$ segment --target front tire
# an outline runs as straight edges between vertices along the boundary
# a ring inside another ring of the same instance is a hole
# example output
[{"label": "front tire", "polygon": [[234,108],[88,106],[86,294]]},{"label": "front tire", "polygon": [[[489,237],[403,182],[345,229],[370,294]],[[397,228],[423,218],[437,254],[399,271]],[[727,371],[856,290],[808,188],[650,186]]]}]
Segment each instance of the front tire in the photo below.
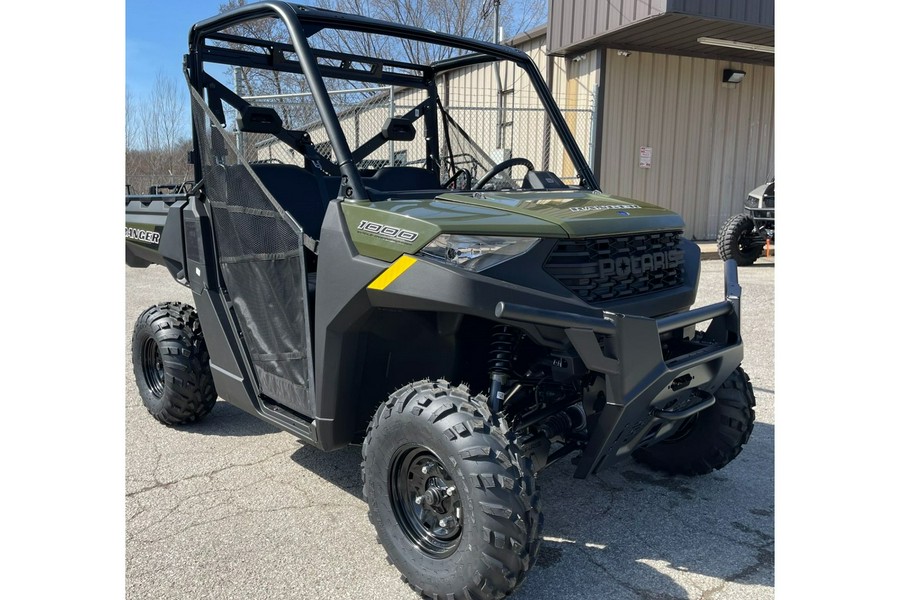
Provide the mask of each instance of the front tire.
[{"label": "front tire", "polygon": [[748,377],[741,367],[737,367],[714,394],[716,403],[689,419],[669,438],[647,448],[636,450],[633,455],[635,460],[653,469],[670,474],[693,475],[703,475],[722,468],[739,455],[751,435],[755,419],[755,397]]},{"label": "front tire", "polygon": [[135,323],[132,340],[132,360],[136,384],[144,405],[153,417],[167,425],[180,425],[192,423],[206,416],[218,400],[209,365],[209,357],[197,314],[193,307],[179,302],[169,302],[150,307],[141,314]]},{"label": "front tire", "polygon": [[724,261],[731,259],[735,260],[738,266],[750,266],[762,255],[764,243],[760,243],[760,234],[754,230],[754,223],[752,218],[745,214],[739,214],[731,217],[722,225],[717,238],[717,247],[720,258]]},{"label": "front tire", "polygon": [[451,387],[447,382],[422,380],[398,390],[376,410],[363,445],[363,494],[369,505],[369,517],[390,562],[398,568],[405,582],[425,598],[501,598],[513,592],[523,581],[536,556],[542,522],[538,490],[530,459],[521,456],[512,434],[507,431],[503,420],[492,415],[483,396],[471,397],[465,387]]}]

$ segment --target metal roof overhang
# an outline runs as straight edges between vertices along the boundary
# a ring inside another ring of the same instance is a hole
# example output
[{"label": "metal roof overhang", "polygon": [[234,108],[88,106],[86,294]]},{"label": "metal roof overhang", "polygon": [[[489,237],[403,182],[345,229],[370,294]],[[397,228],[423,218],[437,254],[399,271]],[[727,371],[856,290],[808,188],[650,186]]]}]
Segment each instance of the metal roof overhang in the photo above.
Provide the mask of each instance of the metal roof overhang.
[{"label": "metal roof overhang", "polygon": [[775,54],[771,53],[703,44],[697,42],[699,38],[705,37],[774,47],[775,37],[774,28],[744,23],[677,13],[663,13],[651,16],[555,51],[553,55],[568,55],[589,50],[599,46],[625,50],[651,52],[770,65],[774,65]]}]

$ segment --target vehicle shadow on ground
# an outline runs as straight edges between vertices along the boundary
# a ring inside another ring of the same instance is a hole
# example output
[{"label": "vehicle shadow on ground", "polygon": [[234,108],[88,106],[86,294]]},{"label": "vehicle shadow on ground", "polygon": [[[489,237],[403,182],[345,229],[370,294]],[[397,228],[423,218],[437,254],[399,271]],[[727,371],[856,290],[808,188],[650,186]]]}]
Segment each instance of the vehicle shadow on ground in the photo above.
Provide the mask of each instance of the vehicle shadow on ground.
[{"label": "vehicle shadow on ground", "polygon": [[[757,422],[750,443],[736,460],[722,470],[701,477],[665,476],[628,459],[584,480],[573,479],[574,466],[564,459],[540,475],[545,521],[542,546],[536,562],[522,588],[515,595],[516,599],[598,599],[645,598],[679,600],[702,597],[702,589],[715,590],[728,582],[774,588],[774,426]],[[291,460],[361,500],[360,447],[352,446],[329,454],[308,446],[300,446],[291,456]]]},{"label": "vehicle shadow on ground", "polygon": [[362,459],[360,446],[351,446],[332,452],[324,452],[311,446],[303,445],[290,455],[294,462],[363,501],[360,465]]},{"label": "vehicle shadow on ground", "polygon": [[573,480],[574,465],[559,463],[540,475],[545,519],[544,540],[535,565],[516,599],[623,598],[683,599],[705,597],[704,591],[722,589],[728,582],[774,588],[774,426],[757,422],[750,442],[741,455],[724,469],[702,477],[665,476],[628,459],[586,480]]},{"label": "vehicle shadow on ground", "polygon": [[[701,597],[703,590],[717,590],[729,582],[774,588],[774,425],[757,422],[750,443],[736,460],[722,470],[701,477],[665,476],[626,459],[584,480],[573,479],[574,466],[565,459],[540,474],[545,522],[542,546],[533,569],[515,597],[522,600],[594,598],[598,599],[643,598],[678,600]],[[360,449],[357,445],[329,453],[302,444],[289,456],[295,463],[361,500]],[[273,434],[279,430],[221,401],[200,427],[184,429],[208,435],[240,436]]]},{"label": "vehicle shadow on ground", "polygon": [[[294,462],[347,492],[362,500],[362,487],[360,471],[361,451],[359,446],[352,446],[333,452],[323,452],[298,440],[298,448],[289,456]],[[281,430],[263,421],[224,401],[219,401],[209,415],[199,423],[180,427],[181,431],[212,436],[255,436],[281,433]]]},{"label": "vehicle shadow on ground", "polygon": [[192,433],[214,436],[235,437],[257,436],[277,433],[281,430],[256,417],[249,414],[227,402],[219,400],[208,416],[198,423],[180,427],[181,430]]}]

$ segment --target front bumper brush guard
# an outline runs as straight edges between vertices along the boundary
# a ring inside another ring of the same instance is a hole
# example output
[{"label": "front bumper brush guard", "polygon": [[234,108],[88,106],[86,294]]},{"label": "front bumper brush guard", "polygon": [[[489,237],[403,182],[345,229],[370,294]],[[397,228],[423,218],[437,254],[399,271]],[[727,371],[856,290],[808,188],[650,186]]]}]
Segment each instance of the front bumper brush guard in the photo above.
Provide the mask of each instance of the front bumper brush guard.
[{"label": "front bumper brush guard", "polygon": [[[740,301],[741,293],[735,260],[725,262],[725,301],[656,319],[606,312],[599,317],[498,302],[494,313],[499,319],[562,328],[587,368],[606,376],[605,406],[589,420],[590,437],[576,467],[575,478],[584,478],[607,462],[629,454],[642,444],[671,433],[681,421],[711,406],[715,401],[713,393],[738,366],[743,358],[743,346],[740,334]],[[664,359],[660,335],[712,320],[696,349],[675,357]]]}]

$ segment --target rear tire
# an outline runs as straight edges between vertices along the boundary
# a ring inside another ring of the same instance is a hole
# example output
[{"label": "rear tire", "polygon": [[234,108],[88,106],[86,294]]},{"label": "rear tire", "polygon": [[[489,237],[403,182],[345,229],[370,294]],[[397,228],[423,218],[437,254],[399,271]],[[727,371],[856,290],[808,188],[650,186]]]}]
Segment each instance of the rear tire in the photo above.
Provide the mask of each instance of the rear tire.
[{"label": "rear tire", "polygon": [[209,365],[209,357],[196,311],[191,306],[178,302],[158,304],[144,311],[136,321],[132,339],[132,359],[135,378],[139,393],[146,408],[154,418],[167,425],[180,425],[192,423],[204,417],[212,410],[217,398]]},{"label": "rear tire", "polygon": [[760,244],[760,234],[754,230],[754,223],[752,218],[745,214],[739,214],[731,217],[722,225],[717,238],[717,247],[720,258],[724,261],[731,259],[735,260],[738,266],[751,266],[762,254],[764,245]]},{"label": "rear tire", "polygon": [[362,455],[363,494],[369,505],[369,517],[390,562],[397,567],[406,583],[424,597],[487,599],[501,598],[513,592],[523,581],[537,554],[542,520],[538,490],[530,459],[522,456],[503,420],[492,415],[482,395],[471,397],[465,387],[454,388],[445,381],[422,380],[398,390],[378,408],[366,434]]},{"label": "rear tire", "polygon": [[703,475],[722,468],[739,455],[752,433],[755,417],[755,398],[749,378],[739,366],[714,393],[716,403],[687,420],[673,436],[648,448],[636,450],[633,455],[635,460],[653,469],[671,474],[692,475]]}]

